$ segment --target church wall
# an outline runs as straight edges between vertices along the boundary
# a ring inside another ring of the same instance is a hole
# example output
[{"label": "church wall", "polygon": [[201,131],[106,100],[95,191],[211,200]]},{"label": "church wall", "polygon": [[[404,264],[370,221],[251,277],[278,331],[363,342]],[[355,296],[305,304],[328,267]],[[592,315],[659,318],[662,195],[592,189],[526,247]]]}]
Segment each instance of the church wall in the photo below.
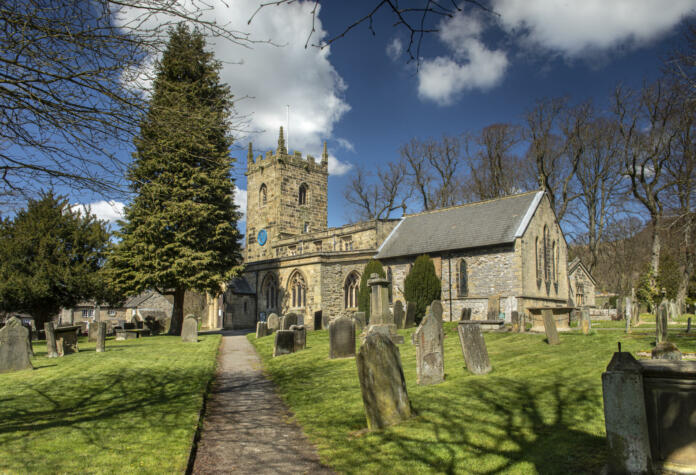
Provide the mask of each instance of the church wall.
[{"label": "church wall", "polygon": [[[571,273],[569,277],[571,288],[571,294],[574,300],[574,304],[577,306],[588,306],[593,307],[596,305],[595,300],[595,287],[591,279],[585,272],[582,266],[578,265],[575,270]],[[581,305],[577,300],[577,294],[578,284],[583,284],[583,290],[584,300]]]}]

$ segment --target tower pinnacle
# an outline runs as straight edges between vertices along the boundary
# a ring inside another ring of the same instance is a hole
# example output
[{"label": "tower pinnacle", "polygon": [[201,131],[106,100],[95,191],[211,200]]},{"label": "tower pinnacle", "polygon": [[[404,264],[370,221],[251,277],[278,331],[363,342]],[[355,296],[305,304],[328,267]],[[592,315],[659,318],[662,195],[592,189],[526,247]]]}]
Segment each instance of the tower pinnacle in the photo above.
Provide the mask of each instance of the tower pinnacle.
[{"label": "tower pinnacle", "polygon": [[286,155],[287,153],[283,132],[283,128],[284,127],[280,126],[279,138],[278,141],[277,154],[280,155]]},{"label": "tower pinnacle", "polygon": [[325,140],[323,146],[322,159],[322,163],[328,162],[328,158],[327,143]]}]

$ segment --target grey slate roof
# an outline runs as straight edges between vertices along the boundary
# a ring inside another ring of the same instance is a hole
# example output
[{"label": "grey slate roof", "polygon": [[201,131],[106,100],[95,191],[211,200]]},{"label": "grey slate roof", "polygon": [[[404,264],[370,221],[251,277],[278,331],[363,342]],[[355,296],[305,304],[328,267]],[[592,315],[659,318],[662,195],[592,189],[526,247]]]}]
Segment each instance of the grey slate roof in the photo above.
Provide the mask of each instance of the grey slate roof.
[{"label": "grey slate roof", "polygon": [[230,281],[227,286],[234,294],[243,295],[255,295],[256,293],[249,285],[247,281],[242,277],[237,277]]},{"label": "grey slate roof", "polygon": [[377,259],[414,255],[511,243],[523,234],[543,195],[542,191],[537,191],[486,201],[479,202],[411,215],[405,216],[380,247],[376,256]]}]

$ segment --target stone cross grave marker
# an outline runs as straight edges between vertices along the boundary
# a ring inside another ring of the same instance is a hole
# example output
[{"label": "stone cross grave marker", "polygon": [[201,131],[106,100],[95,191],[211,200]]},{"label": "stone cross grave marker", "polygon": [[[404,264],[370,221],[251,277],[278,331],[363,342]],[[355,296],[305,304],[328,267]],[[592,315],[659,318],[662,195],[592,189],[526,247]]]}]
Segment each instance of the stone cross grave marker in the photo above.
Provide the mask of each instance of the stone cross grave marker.
[{"label": "stone cross grave marker", "polygon": [[181,336],[182,342],[191,342],[198,343],[198,321],[194,315],[188,315],[184,320],[182,328]]},{"label": "stone cross grave marker", "polygon": [[331,359],[338,358],[352,357],[355,356],[356,337],[355,332],[355,326],[351,317],[342,316],[335,319],[329,324],[329,334],[330,352],[329,356]]},{"label": "stone cross grave marker", "polygon": [[394,322],[399,329],[404,328],[405,320],[405,314],[402,303],[399,299],[394,304],[393,312]]},{"label": "stone cross grave marker", "polygon": [[274,348],[273,357],[282,356],[280,355],[290,354],[294,352],[295,342],[295,332],[290,330],[279,330],[275,333]]},{"label": "stone cross grave marker", "polygon": [[442,321],[443,313],[443,308],[442,304],[440,300],[433,300],[430,306],[432,315],[439,319],[441,321]]},{"label": "stone cross grave marker", "polygon": [[588,335],[590,333],[591,327],[591,321],[588,309],[585,309],[581,310],[581,323],[582,331],[584,335]]},{"label": "stone cross grave marker", "polygon": [[323,328],[322,325],[323,322],[322,317],[322,312],[323,311],[319,310],[314,312],[314,317],[313,326],[314,330],[320,330]]},{"label": "stone cross grave marker", "polygon": [[417,384],[422,385],[428,385],[437,384],[444,381],[444,335],[442,321],[431,311],[421,322],[415,333],[414,341],[416,346],[417,376]]},{"label": "stone cross grave marker", "polygon": [[268,316],[267,321],[267,328],[269,333],[272,333],[279,330],[280,328],[280,320],[277,314],[273,313],[272,313]]},{"label": "stone cross grave marker", "polygon": [[512,311],[511,313],[512,331],[516,333],[520,333],[520,321],[519,312],[517,311]]},{"label": "stone cross grave marker", "polygon": [[547,339],[548,344],[552,345],[556,345],[560,344],[560,341],[556,325],[556,321],[553,314],[552,310],[546,309],[542,311],[543,322]]},{"label": "stone cross grave marker", "polygon": [[294,332],[294,352],[297,352],[306,348],[306,329],[304,325],[291,325],[290,330]]},{"label": "stone cross grave marker", "polygon": [[268,334],[267,322],[263,322],[259,321],[258,323],[257,321],[256,334],[256,338],[261,338],[267,336]]},{"label": "stone cross grave marker", "polygon": [[487,347],[481,331],[480,325],[467,323],[458,325],[458,332],[461,346],[467,369],[473,374],[480,375],[489,373],[492,369],[487,350]]},{"label": "stone cross grave marker", "polygon": [[493,295],[488,298],[488,303],[487,318],[490,320],[496,320],[499,318],[500,308],[500,295]]},{"label": "stone cross grave marker", "polygon": [[372,332],[367,335],[365,342],[360,348],[356,360],[363,401],[369,430],[381,429],[398,423],[412,416],[412,411],[407,392],[405,380],[398,348],[389,337],[378,332]]},{"label": "stone cross grave marker", "polygon": [[411,328],[415,326],[416,306],[414,302],[407,302],[406,311],[406,316],[405,321],[404,328]]},{"label": "stone cross grave marker", "polygon": [[56,342],[56,338],[54,330],[54,326],[53,322],[46,322],[44,326],[46,338],[47,354],[47,358],[55,358],[59,356],[57,350]]},{"label": "stone cross grave marker", "polygon": [[667,341],[668,325],[668,320],[669,304],[665,298],[659,306],[657,310],[656,327],[656,343],[658,344]]},{"label": "stone cross grave marker", "polygon": [[101,321],[97,323],[96,334],[96,352],[105,352],[105,348],[106,326],[106,322]]},{"label": "stone cross grave marker", "polygon": [[365,312],[356,312],[353,314],[353,318],[356,326],[356,332],[362,332],[366,325],[366,319]]},{"label": "stone cross grave marker", "polygon": [[33,369],[30,359],[30,348],[27,334],[28,330],[24,327],[19,319],[15,317],[10,317],[7,321],[5,325],[0,331],[0,373],[12,372],[27,369]]}]

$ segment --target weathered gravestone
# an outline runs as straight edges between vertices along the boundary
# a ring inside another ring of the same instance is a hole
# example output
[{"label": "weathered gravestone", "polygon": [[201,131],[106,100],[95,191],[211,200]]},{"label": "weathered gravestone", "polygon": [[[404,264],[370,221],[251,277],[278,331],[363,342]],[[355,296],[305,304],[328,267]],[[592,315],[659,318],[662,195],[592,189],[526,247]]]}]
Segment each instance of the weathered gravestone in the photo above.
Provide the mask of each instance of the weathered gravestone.
[{"label": "weathered gravestone", "polygon": [[581,323],[582,331],[584,335],[588,335],[590,333],[591,327],[591,321],[589,311],[588,309],[583,309],[581,312]]},{"label": "weathered gravestone", "polygon": [[542,311],[543,322],[547,339],[548,344],[552,345],[556,345],[560,344],[560,341],[555,321],[552,310],[546,309]]},{"label": "weathered gravestone", "polygon": [[479,324],[465,323],[458,324],[458,332],[461,346],[467,369],[474,374],[480,375],[489,373],[492,369],[487,350],[486,344]]},{"label": "weathered gravestone", "polygon": [[412,413],[399,353],[397,346],[386,336],[377,332],[371,332],[367,336],[357,355],[356,362],[368,427],[369,430],[381,429],[396,424],[410,417]]},{"label": "weathered gravestone", "polygon": [[88,323],[88,341],[91,342],[96,342],[97,340],[97,333],[99,324],[100,323],[96,321],[92,321]]},{"label": "weathered gravestone", "polygon": [[433,300],[430,306],[430,310],[433,316],[437,318],[441,321],[442,321],[443,313],[443,308],[442,304],[440,300]]},{"label": "weathered gravestone", "polygon": [[264,337],[268,335],[268,331],[267,324],[266,322],[257,322],[256,333],[256,338],[260,338]]},{"label": "weathered gravestone", "polygon": [[366,325],[366,317],[365,312],[356,312],[353,314],[353,318],[355,323],[356,329],[356,333],[358,332],[362,332],[364,329]]},{"label": "weathered gravestone", "polygon": [[669,319],[673,321],[677,321],[680,312],[679,311],[678,307],[674,299],[671,299],[669,303]]},{"label": "weathered gravestone", "polygon": [[401,300],[397,300],[394,304],[393,310],[393,314],[394,322],[398,328],[404,328],[405,320],[405,314]]},{"label": "weathered gravestone", "polygon": [[56,336],[56,344],[58,355],[62,357],[68,354],[79,352],[78,339],[78,333],[81,327],[76,325],[71,326],[59,327],[53,329]]},{"label": "weathered gravestone", "polygon": [[268,316],[267,321],[267,328],[269,333],[272,333],[276,331],[280,330],[280,319],[277,314],[273,313],[272,313]]},{"label": "weathered gravestone", "polygon": [[633,303],[631,297],[627,296],[625,299],[625,309],[624,313],[626,322],[626,333],[630,333],[631,324],[634,319],[633,310]]},{"label": "weathered gravestone", "polygon": [[31,325],[27,323],[23,323],[22,325],[28,330],[27,337],[30,357],[34,357],[33,347],[32,336],[32,329]]},{"label": "weathered gravestone", "polygon": [[496,320],[499,318],[500,310],[500,295],[495,295],[488,298],[488,303],[487,318],[490,320]]},{"label": "weathered gravestone", "polygon": [[416,306],[414,302],[407,302],[406,309],[406,314],[404,328],[411,328],[415,326]]},{"label": "weathered gravestone", "polygon": [[274,348],[273,357],[282,356],[280,355],[290,354],[294,352],[295,342],[295,332],[290,330],[278,330],[275,334]]},{"label": "weathered gravestone", "polygon": [[5,325],[0,331],[0,373],[12,372],[27,369],[33,369],[30,359],[31,355],[31,351],[27,334],[28,330],[24,327],[19,319],[15,317],[10,317],[7,321]]},{"label": "weathered gravestone", "polygon": [[657,310],[656,321],[656,343],[658,344],[667,341],[668,327],[668,310],[669,305],[665,298],[660,304]]},{"label": "weathered gravestone", "polygon": [[512,331],[516,333],[520,333],[520,321],[519,312],[517,311],[512,311],[511,313]]},{"label": "weathered gravestone", "polygon": [[[105,350],[106,325],[106,322],[98,322],[96,330],[96,352],[104,352]],[[92,329],[90,326],[90,332]]]},{"label": "weathered gravestone", "polygon": [[397,327],[394,322],[394,318],[389,308],[388,287],[391,282],[387,279],[379,277],[376,273],[373,273],[367,283],[371,287],[370,300],[370,317],[369,326],[365,334],[367,334],[373,327],[378,326],[383,327],[388,330],[391,340],[395,343],[404,343],[403,336],[397,334]]},{"label": "weathered gravestone", "polygon": [[352,319],[348,317],[343,316],[333,320],[329,326],[330,359],[356,356],[355,355],[356,338],[355,333],[355,326]]},{"label": "weathered gravestone", "polygon": [[294,353],[299,351],[305,349],[306,343],[306,330],[304,325],[291,325],[290,330],[294,332]]},{"label": "weathered gravestone", "polygon": [[281,318],[281,329],[284,330],[289,330],[291,326],[300,324],[298,322],[298,315],[294,313],[288,313],[288,314]]},{"label": "weathered gravestone", "polygon": [[54,330],[54,326],[53,322],[46,322],[44,326],[46,338],[47,356],[49,358],[55,358],[59,356],[57,351],[56,342],[56,338]]},{"label": "weathered gravestone", "polygon": [[416,347],[417,375],[417,384],[422,385],[428,385],[437,384],[444,381],[444,336],[442,320],[434,315],[431,309],[431,313],[424,318],[414,334],[414,340]]},{"label": "weathered gravestone", "polygon": [[472,309],[470,308],[463,308],[461,313],[460,320],[461,321],[466,321],[471,320],[472,313]]},{"label": "weathered gravestone", "polygon": [[182,342],[198,342],[198,322],[195,315],[188,315],[184,320],[181,333],[181,338]]},{"label": "weathered gravestone", "polygon": [[323,328],[322,325],[323,321],[322,320],[322,311],[320,310],[314,312],[314,330],[320,330]]}]

